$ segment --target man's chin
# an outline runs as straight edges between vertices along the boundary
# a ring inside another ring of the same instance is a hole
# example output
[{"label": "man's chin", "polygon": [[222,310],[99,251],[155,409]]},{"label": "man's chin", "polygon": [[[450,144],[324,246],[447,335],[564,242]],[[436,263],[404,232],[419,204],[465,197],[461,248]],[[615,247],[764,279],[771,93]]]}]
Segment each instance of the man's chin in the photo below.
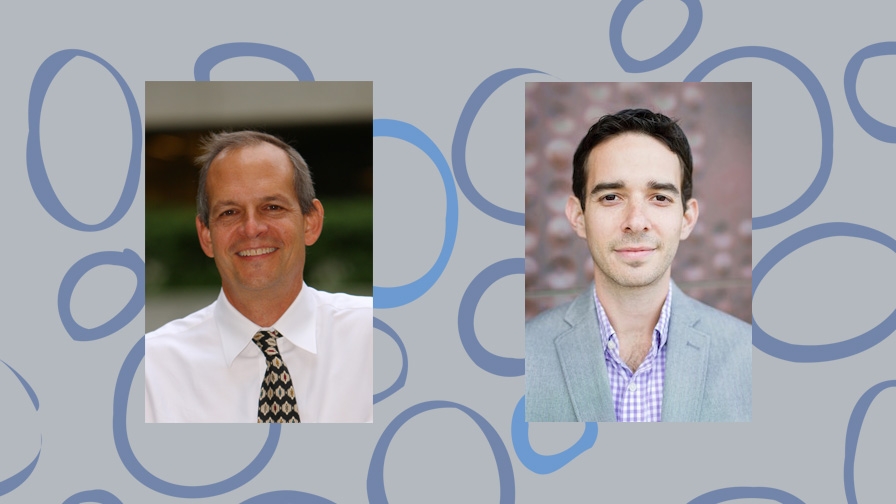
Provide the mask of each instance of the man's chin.
[{"label": "man's chin", "polygon": [[[650,287],[655,285],[663,279],[663,272],[653,272],[645,270],[641,271],[614,271],[607,274],[605,271],[604,275],[609,282],[619,287],[636,289]],[[645,268],[643,265],[641,268]]]}]

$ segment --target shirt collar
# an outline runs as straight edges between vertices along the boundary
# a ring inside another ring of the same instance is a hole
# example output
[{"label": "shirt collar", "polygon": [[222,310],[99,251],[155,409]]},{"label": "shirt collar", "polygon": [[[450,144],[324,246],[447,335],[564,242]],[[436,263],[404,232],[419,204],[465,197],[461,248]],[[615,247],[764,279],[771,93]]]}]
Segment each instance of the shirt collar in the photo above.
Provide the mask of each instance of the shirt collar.
[{"label": "shirt collar", "polygon": [[316,354],[316,319],[317,309],[316,290],[303,283],[300,293],[286,311],[271,327],[260,327],[240,313],[228,300],[222,289],[216,302],[214,313],[214,318],[221,338],[225,361],[229,367],[234,360],[252,341],[252,336],[260,330],[276,329],[286,339],[295,345],[311,353]]},{"label": "shirt collar", "polygon": [[[669,329],[669,323],[671,308],[671,295],[672,291],[670,282],[670,286],[661,310],[660,316],[654,329],[655,341],[658,336],[659,341],[657,347],[658,349],[663,347],[667,340]],[[602,346],[605,352],[611,337],[616,337],[615,332],[596,294],[596,288],[593,291],[593,297],[596,308],[599,330],[601,336]]]}]

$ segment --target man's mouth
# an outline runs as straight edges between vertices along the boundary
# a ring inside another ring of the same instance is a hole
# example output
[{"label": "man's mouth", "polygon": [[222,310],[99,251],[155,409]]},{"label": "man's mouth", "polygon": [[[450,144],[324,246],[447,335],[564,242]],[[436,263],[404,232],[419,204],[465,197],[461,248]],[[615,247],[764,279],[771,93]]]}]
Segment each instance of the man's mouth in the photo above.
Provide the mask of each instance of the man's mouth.
[{"label": "man's mouth", "polygon": [[245,250],[238,252],[238,256],[245,257],[257,256],[266,254],[271,253],[277,249],[273,247],[267,248],[258,248]]},{"label": "man's mouth", "polygon": [[626,248],[618,249],[615,251],[622,256],[627,259],[641,259],[647,256],[655,250],[653,248],[643,247],[630,247]]}]

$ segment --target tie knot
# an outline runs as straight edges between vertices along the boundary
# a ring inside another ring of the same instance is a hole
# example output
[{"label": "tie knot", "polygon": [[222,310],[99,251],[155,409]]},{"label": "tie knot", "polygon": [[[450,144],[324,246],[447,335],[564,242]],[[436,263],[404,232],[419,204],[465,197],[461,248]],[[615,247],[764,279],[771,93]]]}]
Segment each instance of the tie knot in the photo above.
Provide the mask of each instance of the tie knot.
[{"label": "tie knot", "polygon": [[271,360],[280,355],[277,341],[282,335],[274,329],[270,331],[258,331],[253,337],[254,342],[262,352],[267,360]]}]

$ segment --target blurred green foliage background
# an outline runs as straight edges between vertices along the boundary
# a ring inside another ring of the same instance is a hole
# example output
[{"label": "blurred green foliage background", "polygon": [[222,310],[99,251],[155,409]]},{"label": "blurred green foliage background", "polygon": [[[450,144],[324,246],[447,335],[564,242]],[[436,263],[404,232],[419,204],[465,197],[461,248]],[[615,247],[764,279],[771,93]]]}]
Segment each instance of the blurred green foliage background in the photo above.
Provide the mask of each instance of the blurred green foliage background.
[{"label": "blurred green foliage background", "polygon": [[[373,229],[372,214],[372,198],[322,198],[325,216],[323,232],[317,243],[307,249],[305,281],[316,288],[328,291],[372,295],[372,266],[373,262],[371,242]],[[149,295],[158,294],[173,289],[211,288],[220,286],[220,278],[213,260],[205,255],[200,248],[195,227],[195,207],[172,207],[146,208],[146,288]]]}]

